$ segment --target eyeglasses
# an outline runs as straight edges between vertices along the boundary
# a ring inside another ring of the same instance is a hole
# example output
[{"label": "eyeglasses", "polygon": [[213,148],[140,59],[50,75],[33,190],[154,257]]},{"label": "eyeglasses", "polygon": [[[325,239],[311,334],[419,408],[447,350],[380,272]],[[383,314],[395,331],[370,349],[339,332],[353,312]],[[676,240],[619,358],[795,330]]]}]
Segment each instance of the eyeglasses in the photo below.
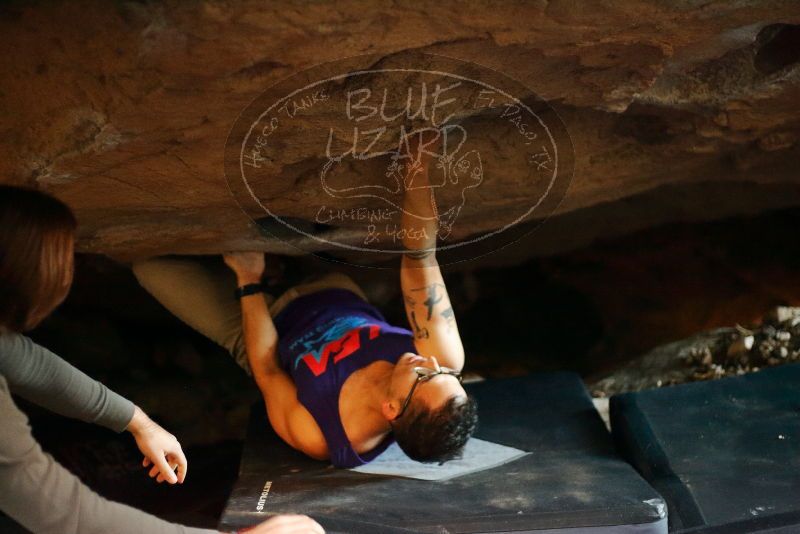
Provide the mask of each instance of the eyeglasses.
[{"label": "eyeglasses", "polygon": [[435,369],[433,369],[426,367],[414,367],[414,371],[418,376],[405,400],[398,415],[393,419],[395,420],[399,419],[405,412],[410,402],[414,392],[419,384],[430,380],[437,375],[448,375],[453,376],[458,379],[460,384],[462,381],[462,376],[460,372],[447,367],[439,366],[438,362],[435,357],[430,357]]}]

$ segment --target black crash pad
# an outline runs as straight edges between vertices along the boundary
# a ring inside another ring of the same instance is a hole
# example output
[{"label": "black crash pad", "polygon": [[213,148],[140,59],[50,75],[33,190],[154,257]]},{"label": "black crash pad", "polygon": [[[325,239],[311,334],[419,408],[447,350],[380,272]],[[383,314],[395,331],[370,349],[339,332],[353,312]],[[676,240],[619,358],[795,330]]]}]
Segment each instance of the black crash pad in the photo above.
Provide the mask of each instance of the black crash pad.
[{"label": "black crash pad", "polygon": [[364,474],[330,467],[327,463],[312,460],[288,447],[273,433],[260,406],[253,410],[237,482],[221,519],[220,530],[230,530],[255,524],[275,512],[307,513],[319,521],[329,532],[367,533],[388,532],[509,532],[608,533],[665,533],[667,528],[663,500],[633,469],[616,455],[610,437],[578,375],[555,372],[516,379],[489,381],[466,386],[478,401],[480,422],[476,437],[521,449],[533,453],[499,467],[441,482],[433,482]]},{"label": "black crash pad", "polygon": [[620,451],[667,500],[670,518],[670,531],[699,533],[734,532],[800,532],[800,365],[787,365],[743,376],[617,395],[610,400],[610,413],[614,439]]}]

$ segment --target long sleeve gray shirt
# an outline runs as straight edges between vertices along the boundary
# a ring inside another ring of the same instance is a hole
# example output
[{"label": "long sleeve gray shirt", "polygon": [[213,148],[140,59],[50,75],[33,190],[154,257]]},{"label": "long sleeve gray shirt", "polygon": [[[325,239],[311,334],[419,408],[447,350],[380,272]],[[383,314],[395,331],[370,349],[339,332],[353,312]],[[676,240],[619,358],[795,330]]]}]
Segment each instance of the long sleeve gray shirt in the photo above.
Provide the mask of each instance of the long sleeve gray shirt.
[{"label": "long sleeve gray shirt", "polygon": [[105,499],[95,493],[43,451],[32,435],[27,418],[14,403],[11,392],[60,414],[104,426],[118,432],[123,431],[132,419],[134,405],[75,368],[51,352],[22,335],[5,333],[0,335],[0,510],[34,533],[73,534],[99,534],[103,533],[128,534],[209,534],[217,531],[191,528],[170,523],[128,506]]}]

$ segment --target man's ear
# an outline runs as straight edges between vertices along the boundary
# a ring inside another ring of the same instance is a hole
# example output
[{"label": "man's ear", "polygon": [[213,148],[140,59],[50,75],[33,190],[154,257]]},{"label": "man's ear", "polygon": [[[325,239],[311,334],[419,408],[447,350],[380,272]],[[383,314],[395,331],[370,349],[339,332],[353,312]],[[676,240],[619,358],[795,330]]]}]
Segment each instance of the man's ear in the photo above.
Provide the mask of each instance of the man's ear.
[{"label": "man's ear", "polygon": [[389,421],[394,420],[397,416],[399,412],[399,406],[396,402],[388,400],[384,400],[381,406],[381,410],[384,417]]}]

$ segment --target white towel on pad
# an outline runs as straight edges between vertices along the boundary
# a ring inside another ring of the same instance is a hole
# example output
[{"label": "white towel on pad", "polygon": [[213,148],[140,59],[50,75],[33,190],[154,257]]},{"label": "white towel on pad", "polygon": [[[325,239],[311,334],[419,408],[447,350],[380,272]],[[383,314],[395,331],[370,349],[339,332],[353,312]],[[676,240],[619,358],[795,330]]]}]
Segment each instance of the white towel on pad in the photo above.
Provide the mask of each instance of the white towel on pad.
[{"label": "white towel on pad", "polygon": [[392,445],[372,462],[352,469],[357,472],[372,474],[396,476],[431,481],[441,481],[493,468],[515,460],[529,453],[518,449],[478,439],[472,438],[466,444],[462,458],[449,461],[441,465],[416,462],[407,457],[396,443]]}]

